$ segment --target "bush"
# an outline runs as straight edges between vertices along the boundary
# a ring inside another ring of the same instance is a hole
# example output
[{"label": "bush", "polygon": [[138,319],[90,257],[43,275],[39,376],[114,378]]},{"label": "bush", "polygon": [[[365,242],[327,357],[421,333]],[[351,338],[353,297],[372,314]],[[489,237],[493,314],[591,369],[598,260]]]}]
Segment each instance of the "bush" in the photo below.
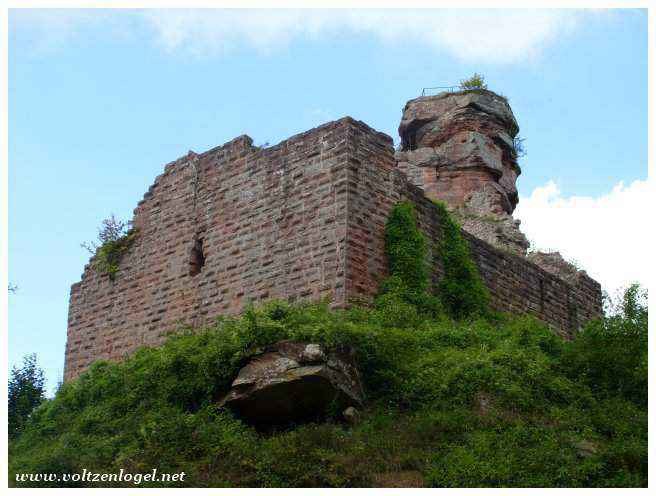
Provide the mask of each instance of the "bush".
[{"label": "bush", "polygon": [[[646,369],[626,363],[624,349],[601,340],[593,322],[571,342],[565,342],[534,319],[503,316],[494,321],[479,319],[462,321],[418,315],[417,323],[383,309],[357,307],[333,312],[325,304],[301,305],[273,302],[259,308],[251,308],[241,317],[219,319],[216,325],[196,333],[183,330],[157,349],[143,349],[121,363],[98,362],[77,379],[64,384],[52,400],[46,400],[31,416],[22,434],[10,444],[10,474],[24,472],[129,471],[187,472],[186,485],[221,487],[345,487],[372,486],[376,474],[420,473],[428,485],[450,487],[477,486],[647,486],[647,442]],[[353,346],[368,398],[361,423],[351,429],[330,420],[267,433],[258,432],[216,405],[247,358],[279,338],[318,342],[330,347]],[[629,292],[623,314],[607,319],[603,328],[613,329],[611,335],[646,336],[646,306],[637,305]],[[600,367],[617,361],[624,377],[615,381],[601,374]],[[645,339],[626,340],[640,356],[647,356]],[[592,453],[582,455],[578,446],[583,441],[595,447]],[[604,361],[589,346],[604,344]]]},{"label": "bush", "polygon": [[613,396],[619,395],[642,405],[647,406],[647,367],[648,357],[647,348],[648,298],[647,291],[640,288],[637,284],[633,284],[625,292],[615,313],[588,325],[579,335],[568,351],[566,361],[570,375],[580,376],[584,380],[598,393]]},{"label": "bush", "polygon": [[34,409],[40,405],[45,399],[45,380],[43,370],[38,366],[35,353],[24,357],[22,367],[13,366],[8,386],[8,433],[10,438],[15,438],[21,433],[30,416]]},{"label": "bush", "polygon": [[108,218],[103,220],[98,236],[100,244],[94,242],[88,243],[82,243],[81,246],[94,256],[93,262],[93,266],[98,273],[105,274],[113,281],[118,273],[120,260],[124,254],[132,244],[137,235],[137,231],[129,227],[129,223],[118,220],[112,215]]},{"label": "bush", "polygon": [[488,88],[485,82],[484,76],[476,73],[471,77],[460,81],[460,86],[459,84],[460,89],[465,91],[468,90],[484,90]]},{"label": "bush", "polygon": [[525,157],[527,153],[525,143],[525,138],[518,135],[513,137],[512,144],[512,151],[515,159]]}]

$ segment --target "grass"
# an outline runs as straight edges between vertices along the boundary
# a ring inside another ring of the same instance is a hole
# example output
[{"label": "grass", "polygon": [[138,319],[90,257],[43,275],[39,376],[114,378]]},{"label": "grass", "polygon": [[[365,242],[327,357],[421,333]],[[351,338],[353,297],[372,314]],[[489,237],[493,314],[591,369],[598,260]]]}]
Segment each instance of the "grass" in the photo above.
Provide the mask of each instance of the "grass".
[{"label": "grass", "polygon": [[[98,362],[78,379],[64,384],[55,396],[35,411],[21,437],[10,445],[10,482],[19,472],[116,472],[185,471],[185,485],[197,487],[360,487],[409,471],[420,474],[426,485],[440,487],[505,486],[573,487],[586,486],[647,486],[646,329],[646,306],[636,313],[593,323],[572,342],[564,342],[541,324],[529,318],[498,317],[495,321],[481,319],[456,321],[446,318],[421,318],[400,326],[399,319],[377,309],[356,308],[346,311],[330,311],[326,305],[291,306],[276,301],[260,309],[250,309],[243,317],[224,319],[199,333],[183,332],[170,338],[162,348],[144,349],[122,363]],[[245,358],[267,344],[284,338],[323,343],[330,347],[354,345],[368,396],[361,423],[351,429],[334,418],[262,434],[216,406],[216,401],[226,390]],[[592,443],[594,454],[581,454],[580,442]]]},{"label": "grass", "polygon": [[[393,209],[385,231],[390,274],[373,306],[331,311],[326,304],[291,305],[275,301],[257,309],[250,306],[241,317],[219,318],[214,326],[194,332],[188,329],[170,337],[161,348],[143,348],[121,363],[95,362],[85,374],[62,385],[56,395],[33,412],[19,437],[9,445],[9,480],[12,485],[39,485],[16,482],[16,473],[114,473],[186,472],[185,482],[142,485],[206,487],[366,487],[379,484],[445,487],[501,486],[532,487],[646,487],[647,481],[647,294],[635,285],[629,288],[613,315],[590,323],[569,343],[532,318],[492,314],[487,308],[487,296],[459,230],[439,203],[443,240],[437,248],[446,271],[434,296],[429,290],[426,240],[417,229],[413,206],[402,202]],[[331,349],[352,346],[366,392],[366,403],[360,423],[350,428],[334,417],[263,434],[216,405],[248,358],[281,339],[320,343]]]}]

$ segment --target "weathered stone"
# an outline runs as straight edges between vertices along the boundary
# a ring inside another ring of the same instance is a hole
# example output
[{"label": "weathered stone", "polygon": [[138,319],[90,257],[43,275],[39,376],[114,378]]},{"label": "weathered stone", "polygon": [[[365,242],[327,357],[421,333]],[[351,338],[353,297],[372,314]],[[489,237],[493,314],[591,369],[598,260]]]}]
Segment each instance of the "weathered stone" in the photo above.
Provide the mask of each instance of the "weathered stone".
[{"label": "weathered stone", "polygon": [[454,217],[466,231],[498,248],[520,255],[525,255],[530,244],[519,228],[520,222],[498,207],[498,201],[502,196],[499,191],[500,185],[491,183],[486,185],[483,189],[472,193],[465,203],[461,208],[451,211]]},{"label": "weathered stone", "polygon": [[[509,214],[513,211],[518,200],[515,182],[521,170],[517,164],[512,140],[518,131],[518,127],[509,105],[504,98],[489,91],[474,92],[444,93],[434,96],[422,97],[409,101],[405,106],[399,132],[402,139],[402,153],[396,157],[401,162],[407,162],[414,166],[436,168],[437,175],[436,182],[443,186],[435,188],[425,187],[421,176],[415,175],[418,185],[426,190],[429,197],[446,201],[451,208],[460,208],[471,194],[489,183],[499,185],[500,194],[496,207]],[[429,160],[410,160],[410,152],[422,150],[421,157],[430,156],[426,149],[434,149],[434,157]],[[477,171],[473,178],[468,169]]]},{"label": "weathered stone", "polygon": [[347,350],[328,352],[320,344],[281,341],[266,349],[263,353],[252,358],[247,365],[242,368],[232,384],[232,388],[219,403],[235,411],[243,418],[256,424],[280,424],[318,417],[337,407],[338,412],[353,406],[362,404],[363,392],[352,352]]},{"label": "weathered stone", "polygon": [[[580,273],[574,285],[566,282],[558,271],[547,272],[520,255],[525,243],[509,213],[516,201],[515,182],[519,169],[508,154],[517,126],[505,100],[487,91],[409,101],[402,124],[402,137],[420,140],[395,155],[390,137],[346,116],[268,147],[255,147],[246,135],[201,153],[190,153],[166,165],[135,210],[132,222],[140,234],[122,258],[114,281],[87,265],[80,281],[71,286],[64,380],[72,380],[97,360],[121,360],[143,346],[159,346],[181,325],[198,328],[212,323],[217,316],[241,313],[248,301],[258,304],[276,298],[295,302],[328,300],[333,308],[343,308],[357,301],[372,301],[387,270],[384,231],[390,209],[400,200],[414,203],[420,227],[430,242],[432,277],[436,282],[444,272],[432,248],[440,243],[441,232],[432,200],[438,198],[463,208],[465,236],[495,310],[534,315],[562,333],[573,333],[583,322],[601,315],[601,292],[599,284]],[[483,165],[500,156],[502,173],[497,165],[462,167],[449,163],[451,144],[458,136],[473,137],[461,156],[472,163],[465,150],[488,149]]]},{"label": "weathered stone", "polygon": [[578,456],[582,458],[589,458],[595,455],[598,451],[598,445],[592,441],[586,440],[582,440],[575,443],[574,447],[576,448]]},{"label": "weathered stone", "polygon": [[351,406],[343,411],[342,415],[344,419],[348,424],[353,426],[359,423],[360,417],[360,413],[355,407]]},{"label": "weathered stone", "polygon": [[559,252],[538,252],[529,253],[527,257],[529,260],[545,270],[570,283],[576,285],[581,278],[587,276],[586,272],[578,269],[575,265],[565,260]]},{"label": "weathered stone", "polygon": [[524,256],[529,244],[519,227],[519,222],[510,216],[519,200],[515,182],[521,171],[517,163],[513,143],[518,127],[506,99],[488,91],[475,92],[445,93],[436,96],[424,97],[409,101],[405,107],[399,131],[404,149],[396,154],[399,169],[403,171],[411,182],[422,188],[428,197],[444,201],[465,230],[497,247]]},{"label": "weathered stone", "polygon": [[453,93],[444,92],[434,96],[421,97],[408,101],[404,109],[402,119],[399,129],[399,133],[404,141],[404,145],[408,144],[413,132],[430,121],[436,121],[435,116],[444,116],[444,120],[452,120],[459,115],[467,113],[479,112],[488,115],[502,126],[507,128],[512,136],[516,135],[519,128],[510,107],[505,99],[490,91],[476,91]]},{"label": "weathered stone", "polygon": [[396,161],[408,162],[415,166],[421,167],[435,164],[439,158],[436,152],[433,148],[423,147],[415,150],[401,151],[397,151],[395,154]]}]

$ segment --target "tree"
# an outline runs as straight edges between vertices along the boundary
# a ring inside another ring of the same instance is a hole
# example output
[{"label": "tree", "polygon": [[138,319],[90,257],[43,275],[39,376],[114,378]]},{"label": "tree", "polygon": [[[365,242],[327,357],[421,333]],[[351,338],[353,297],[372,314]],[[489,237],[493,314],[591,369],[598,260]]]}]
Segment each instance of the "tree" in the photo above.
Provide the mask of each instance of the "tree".
[{"label": "tree", "polygon": [[107,274],[113,282],[119,269],[119,264],[123,255],[128,249],[136,236],[137,231],[131,227],[130,222],[124,222],[115,218],[113,214],[108,218],[104,219],[100,228],[98,236],[99,243],[93,242],[85,242],[80,245],[94,256],[93,262],[93,266],[98,273],[103,274]]},{"label": "tree", "polygon": [[600,319],[587,324],[572,343],[563,363],[570,371],[572,377],[585,378],[595,392],[612,397],[620,395],[641,405],[647,405],[648,366],[648,291],[637,284],[632,284],[620,295],[607,303],[607,315]]},{"label": "tree", "polygon": [[98,238],[100,243],[93,242],[87,242],[81,243],[81,247],[85,248],[91,255],[95,255],[98,249],[99,248],[109,243],[115,243],[126,235],[129,229],[129,224],[118,219],[117,220],[113,213],[109,217],[103,220],[101,226],[98,230]]},{"label": "tree", "polygon": [[487,89],[487,85],[486,85],[484,76],[477,73],[476,72],[473,76],[468,79],[462,80],[460,82],[460,90],[482,90]]},{"label": "tree", "polygon": [[31,354],[24,357],[22,367],[13,366],[8,387],[8,417],[9,437],[13,439],[17,437],[22,431],[30,415],[36,407],[40,405],[45,399],[45,382],[44,373],[37,363],[37,359],[35,354]]}]

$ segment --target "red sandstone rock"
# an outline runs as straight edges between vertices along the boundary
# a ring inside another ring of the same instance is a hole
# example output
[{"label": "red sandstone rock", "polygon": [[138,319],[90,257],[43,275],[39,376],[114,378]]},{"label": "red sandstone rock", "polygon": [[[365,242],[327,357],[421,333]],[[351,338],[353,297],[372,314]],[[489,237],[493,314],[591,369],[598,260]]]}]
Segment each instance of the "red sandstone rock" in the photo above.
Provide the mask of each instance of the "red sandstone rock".
[{"label": "red sandstone rock", "polygon": [[362,404],[363,392],[352,352],[329,352],[323,347],[317,344],[282,341],[271,346],[264,353],[253,358],[239,373],[227,395],[219,403],[234,410],[243,418],[260,425],[282,424],[317,417],[326,413],[331,408],[337,408],[337,412]]},{"label": "red sandstone rock", "polygon": [[525,254],[529,243],[519,229],[519,222],[512,219],[511,215],[518,201],[516,181],[521,171],[517,163],[513,143],[518,127],[510,107],[505,99],[487,90],[447,93],[411,100],[405,106],[399,130],[402,140],[402,151],[395,153],[399,168],[407,175],[410,181],[423,189],[429,198],[444,201],[454,213],[464,229],[492,244],[519,254]]},{"label": "red sandstone rock", "polygon": [[[513,137],[518,133],[518,127],[507,101],[495,93],[483,90],[474,92],[444,93],[434,96],[422,97],[409,101],[405,106],[399,130],[402,141],[402,148],[405,153],[397,156],[398,162],[408,162],[403,167],[429,167],[435,169],[437,189],[428,193],[436,199],[444,199],[451,208],[462,207],[470,195],[487,183],[499,184],[496,207],[511,214],[518,200],[515,182],[521,172],[514,156]],[[421,155],[422,160],[416,160],[417,155],[407,151],[433,149],[433,159],[422,159],[430,154],[425,150]]]},{"label": "red sandstone rock", "polygon": [[575,265],[565,260],[559,252],[541,252],[533,252],[527,255],[527,259],[547,271],[572,284],[577,284],[580,278],[587,276],[586,272],[578,269]]}]

